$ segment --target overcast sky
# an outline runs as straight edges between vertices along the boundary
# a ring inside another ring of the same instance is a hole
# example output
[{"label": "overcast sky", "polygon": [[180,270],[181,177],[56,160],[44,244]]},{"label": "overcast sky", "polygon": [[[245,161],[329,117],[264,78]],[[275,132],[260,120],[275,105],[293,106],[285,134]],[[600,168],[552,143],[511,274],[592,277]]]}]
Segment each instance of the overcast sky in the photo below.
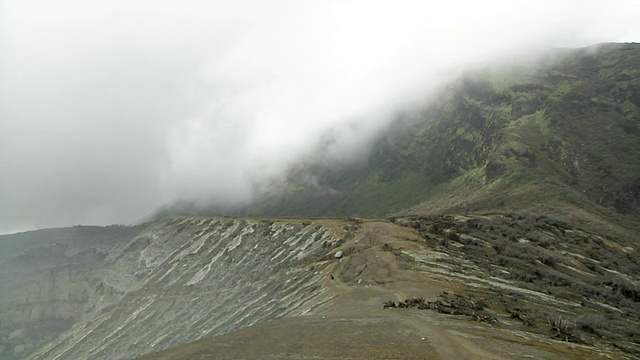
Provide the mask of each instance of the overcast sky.
[{"label": "overcast sky", "polygon": [[546,48],[562,46],[581,47],[605,41],[640,41],[639,1],[374,1],[270,0],[240,1],[58,1],[0,0],[0,234],[55,225],[133,223],[163,204],[182,199],[228,203],[247,201],[255,184],[279,178],[294,162],[312,151],[322,134],[331,128],[338,139],[331,150],[336,159],[354,152],[384,123],[395,109],[427,99],[430,92],[444,79],[466,65],[531,56]]}]

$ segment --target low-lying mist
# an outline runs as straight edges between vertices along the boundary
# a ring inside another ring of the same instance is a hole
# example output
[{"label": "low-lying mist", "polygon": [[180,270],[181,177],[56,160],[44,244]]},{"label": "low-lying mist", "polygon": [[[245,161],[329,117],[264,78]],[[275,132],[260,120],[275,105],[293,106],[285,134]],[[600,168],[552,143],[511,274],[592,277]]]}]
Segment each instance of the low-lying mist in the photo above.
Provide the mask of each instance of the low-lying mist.
[{"label": "low-lying mist", "polygon": [[212,204],[229,207],[245,205],[257,194],[281,183],[290,169],[301,161],[337,164],[365,158],[372,140],[398,111],[423,105],[447,81],[467,67],[497,62],[512,63],[533,61],[551,47],[582,47],[605,41],[631,41],[640,38],[640,27],[632,17],[640,8],[635,1],[452,1],[440,4],[411,1],[189,1],[177,3],[142,1],[127,2],[11,1],[0,4],[0,233],[54,226],[135,222],[163,205],[180,202],[208,206]]}]

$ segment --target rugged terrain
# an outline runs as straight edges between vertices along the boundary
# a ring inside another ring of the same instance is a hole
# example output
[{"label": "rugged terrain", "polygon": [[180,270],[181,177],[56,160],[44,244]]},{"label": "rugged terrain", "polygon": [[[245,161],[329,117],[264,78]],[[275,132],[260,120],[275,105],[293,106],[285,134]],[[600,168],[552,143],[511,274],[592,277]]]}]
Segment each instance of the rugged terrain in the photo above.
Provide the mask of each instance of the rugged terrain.
[{"label": "rugged terrain", "polygon": [[[292,170],[281,190],[262,194],[254,203],[242,208],[195,208],[185,204],[163,208],[155,219],[137,226],[77,227],[0,236],[0,359],[96,359],[315,358],[398,358],[519,358],[640,358],[640,215],[640,47],[636,44],[605,44],[587,49],[557,50],[526,65],[499,65],[467,71],[424,107],[403,111],[377,139],[365,161],[332,167],[311,158]],[[225,213],[236,217],[195,216]]]},{"label": "rugged terrain", "polygon": [[[8,359],[130,358],[243,328],[249,328],[223,336],[206,339],[149,358],[228,358],[301,358],[523,358],[632,358],[640,354],[640,295],[636,244],[588,233],[552,219],[515,215],[489,214],[468,216],[441,216],[360,220],[280,220],[212,218],[167,218],[136,228],[75,228],[1,237],[2,245],[13,244],[13,248],[3,252],[2,357]],[[87,236],[70,239],[50,236],[66,232],[82,232]],[[423,298],[424,309],[408,306],[414,298]],[[108,245],[96,235],[119,234]]]},{"label": "rugged terrain", "polygon": [[[632,358],[638,355],[638,289],[618,266],[638,268],[632,247],[621,248],[609,239],[584,233],[548,219],[493,214],[484,216],[456,216],[360,221],[345,224],[355,230],[355,236],[337,248],[345,252],[344,258],[330,260],[323,283],[323,291],[331,296],[331,300],[311,312],[313,316],[282,319],[220,337],[203,340],[185,347],[149,356],[144,359],[186,359],[212,356],[219,358],[420,358]],[[421,296],[430,305],[421,310],[417,307],[400,307]],[[620,264],[612,266],[606,256]],[[592,251],[601,253],[597,261]],[[384,309],[391,301],[395,307]]]}]

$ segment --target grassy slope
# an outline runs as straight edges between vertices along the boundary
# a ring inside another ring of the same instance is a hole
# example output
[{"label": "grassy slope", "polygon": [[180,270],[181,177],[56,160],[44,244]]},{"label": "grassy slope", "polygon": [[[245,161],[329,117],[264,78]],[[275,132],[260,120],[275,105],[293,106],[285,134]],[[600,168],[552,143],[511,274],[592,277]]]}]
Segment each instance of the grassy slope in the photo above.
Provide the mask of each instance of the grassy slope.
[{"label": "grassy slope", "polygon": [[[505,86],[500,92],[509,100],[499,106],[510,108],[511,115],[498,134],[480,175],[472,176],[474,168],[465,174],[471,179],[455,187],[456,191],[441,194],[435,201],[417,206],[412,212],[473,210],[524,211],[538,213],[549,213],[595,229],[608,222],[636,229],[640,207],[640,62],[640,46],[607,44],[596,49],[587,49],[563,54],[536,70],[532,69],[528,80]],[[489,83],[499,83],[488,74]]]},{"label": "grassy slope", "polygon": [[[318,166],[302,166],[291,173],[289,189],[282,194],[272,194],[235,215],[344,216],[371,216],[451,212],[515,211],[551,214],[595,228],[611,222],[635,228],[640,214],[640,80],[640,44],[605,44],[598,47],[578,50],[560,50],[532,66],[515,68],[493,67],[469,72],[443,90],[442,95],[426,108],[399,116],[377,141],[366,164],[342,169],[328,169]],[[315,186],[308,185],[304,180],[311,174],[318,180]]]}]

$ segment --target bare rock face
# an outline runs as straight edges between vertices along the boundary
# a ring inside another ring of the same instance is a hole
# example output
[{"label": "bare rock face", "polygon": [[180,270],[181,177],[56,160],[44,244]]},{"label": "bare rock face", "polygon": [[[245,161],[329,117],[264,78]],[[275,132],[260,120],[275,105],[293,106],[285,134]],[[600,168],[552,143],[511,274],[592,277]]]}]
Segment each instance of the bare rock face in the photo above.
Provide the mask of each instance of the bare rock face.
[{"label": "bare rock face", "polygon": [[[45,231],[38,234],[6,236],[0,238],[1,295],[0,300],[0,331],[8,332],[9,350],[1,358],[64,359],[129,358],[196,340],[203,336],[222,333],[288,314],[303,314],[311,310],[311,300],[320,296],[318,260],[322,260],[340,238],[333,230],[319,223],[240,220],[221,218],[170,218],[157,221],[145,227],[131,228],[83,228]],[[26,354],[26,342],[35,344],[34,352]]]}]

